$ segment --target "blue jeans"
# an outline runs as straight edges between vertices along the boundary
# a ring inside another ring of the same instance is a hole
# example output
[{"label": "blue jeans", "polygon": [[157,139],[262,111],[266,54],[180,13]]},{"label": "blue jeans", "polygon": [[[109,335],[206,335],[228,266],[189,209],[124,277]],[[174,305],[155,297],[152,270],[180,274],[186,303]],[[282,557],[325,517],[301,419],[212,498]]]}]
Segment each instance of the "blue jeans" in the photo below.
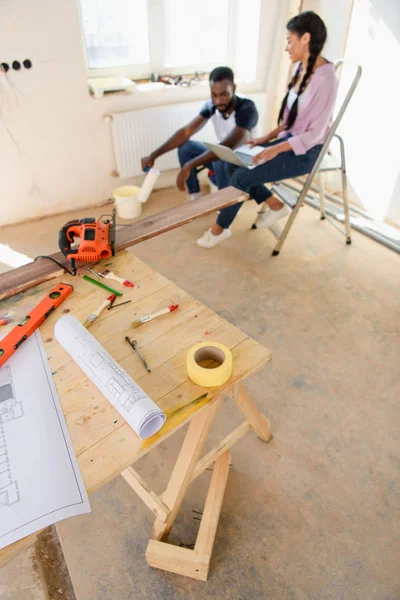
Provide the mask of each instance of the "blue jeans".
[{"label": "blue jeans", "polygon": [[[309,173],[312,169],[322,147],[322,145],[316,145],[303,155],[296,155],[292,150],[281,153],[273,159],[251,170],[243,167],[237,167],[229,164],[228,171],[231,177],[229,184],[247,193],[260,205],[273,195],[271,191],[265,187],[265,183],[273,182],[296,177]],[[217,220],[217,224],[224,229],[229,228],[238,213],[243,202],[240,202],[224,209],[220,213]],[[263,144],[263,146],[268,147],[284,141],[280,139],[269,143]]]},{"label": "blue jeans", "polygon": [[[190,140],[178,148],[178,155],[181,168],[189,161],[208,151],[209,149],[204,143]],[[217,160],[204,166],[214,172],[214,176],[210,178],[214,184],[220,189],[229,186],[229,177],[226,162],[219,160]],[[191,170],[187,183],[188,192],[192,194],[200,192],[200,187],[196,170],[195,168]]]}]

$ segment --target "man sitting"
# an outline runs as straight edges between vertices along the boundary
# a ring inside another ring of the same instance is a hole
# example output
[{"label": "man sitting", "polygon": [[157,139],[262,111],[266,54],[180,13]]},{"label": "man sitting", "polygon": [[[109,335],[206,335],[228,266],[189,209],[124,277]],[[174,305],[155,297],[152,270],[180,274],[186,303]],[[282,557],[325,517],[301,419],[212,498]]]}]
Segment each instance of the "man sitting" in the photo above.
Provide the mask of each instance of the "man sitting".
[{"label": "man sitting", "polygon": [[236,88],[233,71],[228,67],[217,67],[211,73],[209,78],[211,97],[204,105],[199,114],[188,124],[180,129],[166,142],[148,156],[141,159],[142,168],[153,167],[156,159],[167,152],[177,148],[181,168],[176,182],[179,189],[183,191],[186,183],[189,194],[188,200],[195,200],[201,196],[196,167],[205,166],[213,172],[215,177],[214,182],[220,190],[230,184],[225,162],[220,160],[202,142],[190,140],[193,135],[203,128],[210,118],[213,124],[218,142],[233,149],[252,138],[252,130],[256,127],[258,120],[258,113],[254,102],[247,98],[240,97],[235,94]]}]

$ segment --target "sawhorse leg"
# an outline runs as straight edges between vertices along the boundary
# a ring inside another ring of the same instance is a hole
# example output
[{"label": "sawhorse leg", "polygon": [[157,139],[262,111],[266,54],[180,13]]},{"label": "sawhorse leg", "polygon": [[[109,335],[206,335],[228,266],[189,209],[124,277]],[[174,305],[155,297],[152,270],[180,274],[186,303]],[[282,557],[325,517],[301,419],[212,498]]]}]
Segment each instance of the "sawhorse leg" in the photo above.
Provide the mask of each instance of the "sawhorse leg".
[{"label": "sawhorse leg", "polygon": [[146,558],[149,565],[153,567],[204,581],[207,580],[213,546],[218,525],[221,508],[229,471],[229,466],[231,458],[231,452],[227,450],[216,460],[197,537],[194,550],[176,546],[151,538],[146,551]]},{"label": "sawhorse leg", "polygon": [[[252,427],[265,443],[272,439],[268,420],[261,415],[243,384],[238,382],[229,393],[247,419],[216,446],[200,459],[201,452],[223,398],[217,398],[214,402],[192,418],[188,430],[165,492],[159,498],[131,467],[122,473],[123,477],[146,503],[157,516],[146,552],[146,559],[150,566],[204,581],[207,580],[211,556],[228,476],[231,454],[229,449]],[[194,550],[171,545],[166,542],[190,483],[215,462],[215,464]]]},{"label": "sawhorse leg", "polygon": [[169,509],[170,513],[166,519],[161,518],[157,518],[154,524],[151,536],[152,539],[161,541],[167,538],[169,534],[189,485],[192,479],[192,475],[199,459],[205,442],[220,405],[221,400],[217,399],[213,404],[198,415],[194,416],[189,425],[189,427],[166,489],[162,496],[163,501]]},{"label": "sawhorse leg", "polygon": [[168,537],[189,485],[193,478],[194,471],[199,460],[205,442],[222,400],[218,398],[213,404],[192,419],[166,489],[162,496],[163,503],[169,508],[170,512],[166,518],[159,516],[155,521],[146,554],[148,565],[165,570],[205,581],[207,578],[213,543],[215,536],[229,469],[230,452],[228,450],[217,462],[217,470],[213,474],[196,544],[194,550],[174,546],[164,542]]},{"label": "sawhorse leg", "polygon": [[261,414],[249,394],[245,386],[241,381],[234,386],[232,397],[252,428],[254,429],[260,439],[268,443],[272,438],[268,419]]}]

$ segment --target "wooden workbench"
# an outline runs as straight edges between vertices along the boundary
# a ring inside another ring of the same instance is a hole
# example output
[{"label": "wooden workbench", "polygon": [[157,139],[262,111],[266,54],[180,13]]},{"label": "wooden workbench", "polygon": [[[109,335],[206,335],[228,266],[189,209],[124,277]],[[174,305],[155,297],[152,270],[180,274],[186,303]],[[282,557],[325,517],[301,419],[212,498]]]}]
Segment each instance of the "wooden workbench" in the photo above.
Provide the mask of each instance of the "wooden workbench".
[{"label": "wooden workbench", "polygon": [[[117,274],[134,282],[134,289],[124,288],[112,280],[104,280],[106,284],[124,293],[115,303],[131,299],[131,303],[104,312],[89,330],[96,338],[167,415],[165,426],[150,439],[141,441],[113,407],[53,338],[54,323],[65,313],[71,313],[82,322],[109,294],[80,278],[88,271],[81,269],[76,277],[65,275],[59,280],[74,285],[74,291],[43,325],[40,330],[74,448],[89,496],[120,473],[155,514],[156,518],[146,555],[148,563],[153,566],[199,579],[206,580],[229,468],[230,447],[251,428],[266,442],[271,439],[268,421],[259,414],[242,381],[263,367],[272,358],[269,351],[130,253],[123,251],[116,256],[97,265],[96,270],[102,270],[107,266]],[[215,466],[194,551],[165,543],[189,484],[215,461]],[[219,388],[201,388],[187,378],[186,357],[189,348],[200,341],[218,341],[231,349],[233,356],[233,373],[231,379]],[[190,425],[166,490],[161,496],[156,495],[133,469],[131,465],[190,420]],[[245,417],[245,421],[218,445],[201,458],[203,446],[222,399],[226,394],[234,400]],[[19,322],[55,284],[54,279],[1,302],[1,312],[14,311],[13,324]],[[135,330],[131,326],[132,320],[175,303],[179,304],[178,310],[146,324]],[[0,567],[36,540],[36,533],[0,551]],[[152,371],[148,374],[143,364],[124,339],[125,334],[136,340]]]}]

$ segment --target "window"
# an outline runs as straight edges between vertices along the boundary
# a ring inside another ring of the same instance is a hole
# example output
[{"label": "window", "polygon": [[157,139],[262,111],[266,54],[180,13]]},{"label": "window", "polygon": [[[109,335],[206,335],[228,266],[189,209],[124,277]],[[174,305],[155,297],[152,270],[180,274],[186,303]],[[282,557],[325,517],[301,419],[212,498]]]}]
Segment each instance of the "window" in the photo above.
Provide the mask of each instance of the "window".
[{"label": "window", "polygon": [[81,11],[86,49],[87,63],[90,70],[104,67],[109,68],[131,65],[146,65],[150,63],[150,54],[147,12],[147,0],[81,0]]},{"label": "window", "polygon": [[[228,60],[229,0],[202,0],[195,3],[185,0],[164,0],[164,56],[165,66],[171,68],[189,65],[208,65],[225,64]],[[208,40],[213,40],[212,44],[204,42]]]},{"label": "window", "polygon": [[163,74],[181,74],[210,70],[217,65],[228,64],[234,69],[237,79],[249,82],[256,81],[259,46],[259,31],[261,0],[80,0],[81,18],[87,65],[90,76],[124,75],[134,78],[149,78],[152,73]]}]

